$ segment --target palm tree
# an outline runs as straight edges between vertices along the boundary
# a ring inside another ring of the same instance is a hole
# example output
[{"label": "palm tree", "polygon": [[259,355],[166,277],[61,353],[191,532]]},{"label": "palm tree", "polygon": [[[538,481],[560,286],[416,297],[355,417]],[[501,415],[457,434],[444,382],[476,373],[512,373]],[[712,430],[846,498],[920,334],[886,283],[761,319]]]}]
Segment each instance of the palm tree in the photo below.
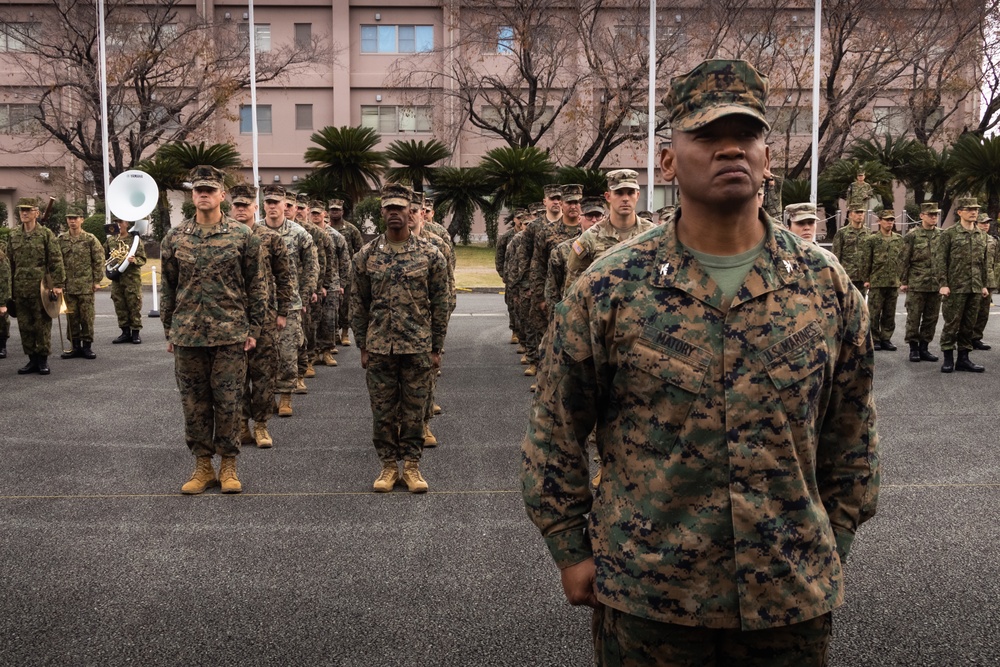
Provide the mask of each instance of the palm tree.
[{"label": "palm tree", "polygon": [[556,179],[559,184],[579,184],[583,186],[584,190],[584,195],[590,197],[602,196],[607,190],[607,179],[605,173],[598,170],[588,169],[572,166],[566,166],[558,168]]},{"label": "palm tree", "polygon": [[950,183],[955,192],[976,194],[985,193],[988,214],[994,219],[1000,211],[1000,137],[981,138],[973,134],[966,134],[954,144],[948,164],[952,175]]},{"label": "palm tree", "polygon": [[857,141],[848,152],[850,157],[861,162],[878,162],[890,172],[895,179],[905,184],[910,180],[912,165],[917,155],[927,148],[924,145],[912,139],[896,139],[887,133],[882,141],[878,139]]},{"label": "palm tree", "polygon": [[447,230],[453,238],[456,234],[461,237],[463,244],[468,244],[474,215],[477,210],[487,211],[495,204],[489,197],[491,191],[480,168],[443,167],[436,170],[431,181],[435,192],[435,209],[442,215],[453,214]]},{"label": "palm tree", "polygon": [[505,207],[523,206],[542,199],[543,185],[552,182],[555,166],[550,160],[545,152],[534,147],[500,147],[489,151],[482,160],[479,167],[492,198],[494,210],[498,211]]},{"label": "palm tree", "polygon": [[344,192],[352,203],[359,201],[371,191],[379,187],[380,178],[389,164],[385,154],[374,149],[381,139],[372,128],[344,126],[340,128],[329,126],[311,135],[311,141],[316,145],[307,149],[304,156],[305,161],[317,165],[315,171],[336,186],[334,189]]},{"label": "palm tree", "polygon": [[893,179],[893,175],[880,161],[869,161],[860,163],[856,160],[842,159],[835,162],[825,169],[820,178],[820,182],[825,181],[835,188],[842,197],[849,185],[855,181],[858,173],[864,172],[866,176],[866,182],[871,185],[876,196],[880,197],[884,206],[891,204],[892,193],[891,186]]},{"label": "palm tree", "polygon": [[915,203],[919,204],[927,200],[936,201],[943,210],[949,210],[951,201],[952,193],[948,185],[951,174],[949,164],[951,157],[951,149],[943,148],[940,152],[930,147],[926,147],[923,151],[917,153],[909,170],[909,177],[911,181],[907,185],[913,189]]},{"label": "palm tree", "polygon": [[413,189],[417,192],[423,192],[423,183],[431,181],[435,169],[432,165],[451,156],[451,151],[441,142],[432,138],[429,142],[409,140],[405,141],[395,141],[385,150],[385,155],[388,159],[401,165],[400,167],[390,167],[386,172],[386,177],[389,181],[412,185]]}]

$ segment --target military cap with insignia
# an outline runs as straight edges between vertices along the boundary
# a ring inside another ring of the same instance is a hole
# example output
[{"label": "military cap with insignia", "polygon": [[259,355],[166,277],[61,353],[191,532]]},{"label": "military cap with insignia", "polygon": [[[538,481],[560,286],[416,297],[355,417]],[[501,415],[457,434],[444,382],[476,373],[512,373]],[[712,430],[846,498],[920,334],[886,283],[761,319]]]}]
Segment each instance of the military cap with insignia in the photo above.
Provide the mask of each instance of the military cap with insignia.
[{"label": "military cap with insignia", "polygon": [[562,199],[567,202],[574,202],[581,201],[583,197],[583,186],[579,184],[569,184],[561,187],[561,191]]},{"label": "military cap with insignia", "polygon": [[562,186],[555,184],[548,184],[550,185],[545,185],[543,189],[545,197],[551,199],[562,199]]},{"label": "military cap with insignia", "polygon": [[956,206],[958,209],[967,208],[974,208],[978,209],[980,206],[976,197],[961,197],[956,200]]},{"label": "military cap with insignia", "polygon": [[425,195],[423,204],[425,208],[429,208],[433,209],[435,200],[431,197]]},{"label": "military cap with insignia", "polygon": [[34,209],[38,208],[38,203],[36,198],[30,197],[23,197],[19,198],[17,203],[16,208],[21,209]]},{"label": "military cap with insignia", "polygon": [[229,193],[232,203],[237,204],[251,205],[255,202],[256,196],[255,189],[248,185],[240,184],[230,188]]},{"label": "military cap with insignia", "polygon": [[923,202],[920,207],[920,214],[929,214],[940,213],[940,208],[936,202]]},{"label": "military cap with insignia", "polygon": [[788,224],[797,223],[803,223],[807,221],[817,222],[818,220],[816,205],[806,202],[787,205],[784,210]]},{"label": "military cap with insignia", "polygon": [[192,188],[205,187],[212,188],[220,190],[224,189],[224,172],[215,167],[208,165],[199,165],[190,170],[188,180],[192,183]]},{"label": "military cap with insignia", "polygon": [[992,220],[987,213],[983,212],[979,214],[977,221],[978,224],[983,224],[988,223]]},{"label": "military cap with insignia", "polygon": [[309,203],[309,208],[311,213],[324,213],[326,209],[322,201],[316,200],[311,200]]},{"label": "military cap with insignia", "polygon": [[583,215],[586,215],[594,213],[599,213],[603,215],[605,212],[605,199],[598,197],[587,197],[582,200],[581,205],[581,211]]},{"label": "military cap with insignia", "polygon": [[380,192],[381,204],[382,207],[394,206],[409,207],[410,203],[410,188],[401,184],[395,183],[386,183],[382,188]]},{"label": "military cap with insignia", "polygon": [[287,195],[285,188],[279,185],[266,185],[263,190],[263,197],[264,201],[283,201],[286,199]]},{"label": "military cap with insignia", "polygon": [[661,101],[670,113],[671,127],[675,130],[686,132],[694,131],[725,116],[738,115],[748,116],[760,122],[767,129],[771,129],[765,118],[768,78],[760,73],[749,63],[743,60],[710,59],[704,61],[687,73],[673,78],[668,92]]},{"label": "military cap with insignia", "polygon": [[639,191],[639,185],[637,180],[638,176],[638,172],[630,169],[619,169],[608,172],[606,176],[608,185],[608,190],[613,191],[624,188],[631,188]]},{"label": "military cap with insignia", "polygon": [[340,199],[332,199],[329,204],[328,207],[329,210],[343,210],[344,206],[344,201]]},{"label": "military cap with insignia", "polygon": [[305,208],[308,206],[309,200],[307,193],[297,193],[295,198],[298,208]]}]

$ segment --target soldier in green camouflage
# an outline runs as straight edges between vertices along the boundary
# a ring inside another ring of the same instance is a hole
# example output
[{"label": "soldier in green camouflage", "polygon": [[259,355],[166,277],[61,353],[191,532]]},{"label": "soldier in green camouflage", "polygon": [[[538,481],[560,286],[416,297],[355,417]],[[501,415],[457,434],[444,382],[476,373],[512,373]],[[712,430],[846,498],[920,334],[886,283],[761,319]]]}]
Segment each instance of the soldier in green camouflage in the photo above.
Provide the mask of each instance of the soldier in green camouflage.
[{"label": "soldier in green camouflage", "polygon": [[70,207],[65,216],[68,230],[58,236],[66,277],[64,297],[67,310],[67,334],[72,349],[63,353],[60,358],[66,359],[80,357],[88,359],[97,358],[91,347],[94,337],[95,305],[94,295],[104,277],[104,250],[96,236],[81,229],[84,219],[83,210]]},{"label": "soldier in green camouflage", "polygon": [[[160,314],[167,340],[167,351],[174,355],[176,381],[181,396],[187,445],[196,459],[195,471],[181,490],[183,494],[197,494],[219,484],[223,493],[239,493],[243,489],[236,470],[236,457],[239,453],[238,426],[241,414],[241,399],[247,371],[247,352],[254,349],[266,316],[268,294],[264,269],[260,264],[260,242],[246,226],[222,214],[221,205],[225,197],[223,173],[212,166],[196,166],[189,175],[196,214],[168,232],[161,243],[162,268]],[[218,477],[212,465],[212,456],[217,454],[222,457]]]},{"label": "soldier in green camouflage", "polygon": [[871,184],[865,182],[866,174],[864,170],[860,169],[856,174],[855,181],[849,185],[845,194],[849,210],[859,209],[867,212],[871,200],[874,196],[874,191]]},{"label": "soldier in green camouflage", "polygon": [[561,186],[562,202],[561,210],[563,214],[560,223],[543,227],[534,235],[530,272],[530,282],[532,309],[542,314],[543,321],[540,331],[544,332],[551,314],[545,299],[545,289],[550,257],[560,242],[578,237],[582,231],[581,222],[581,204],[583,197],[583,186],[578,184]]},{"label": "soldier in green camouflage", "polygon": [[[499,276],[504,280],[507,248],[510,242],[527,213],[526,209],[518,208],[508,222],[510,228],[497,238],[495,256],[495,267]],[[508,310],[509,328],[511,332],[510,343],[515,345],[519,342],[517,337],[514,316],[513,302],[505,282],[505,304]]]},{"label": "soldier in green camouflage", "polygon": [[[986,213],[980,213],[977,222],[978,229],[987,235],[987,287],[991,294],[995,293],[1000,286],[1000,243],[997,238],[989,234],[991,219]],[[973,329],[972,340],[973,349],[980,350],[990,350],[992,346],[982,341],[992,305],[992,297],[988,297],[982,301],[975,325]]]},{"label": "soldier in green camouflage", "polygon": [[[527,273],[527,283],[522,294],[528,307],[523,311],[522,325],[525,329],[527,339],[525,343],[528,367],[524,372],[524,376],[535,376],[537,371],[538,351],[542,335],[547,325],[547,318],[540,304],[545,295],[534,291],[534,282],[532,278],[532,268],[535,264],[534,258],[537,240],[549,227],[563,227],[562,198],[562,186],[554,184],[544,186],[543,204],[546,209],[526,224],[520,261],[526,264],[521,270]],[[543,281],[537,289],[544,289]],[[544,260],[547,266],[547,254]],[[538,262],[544,261],[540,257]]]},{"label": "soldier in green camouflage", "polygon": [[[285,328],[295,295],[295,276],[286,245],[280,235],[257,221],[256,189],[246,185],[237,185],[230,189],[233,218],[250,229],[260,246],[260,261],[268,293],[266,314],[254,349],[247,352],[248,364],[243,394],[239,436],[241,444],[254,444],[259,448],[273,447],[273,438],[269,432],[267,424],[274,411],[275,382],[280,359],[277,344],[279,333]],[[255,423],[251,432],[248,421],[252,419]]]},{"label": "soldier in green camouflage", "polygon": [[860,272],[861,266],[860,260],[865,241],[870,232],[865,224],[866,209],[856,202],[848,207],[848,224],[837,231],[832,244],[832,252],[842,264],[855,285],[863,294],[867,294]]},{"label": "soldier in green camouflage", "polygon": [[550,253],[545,289],[545,301],[548,312],[552,312],[553,307],[562,299],[565,292],[575,279],[568,278],[569,266],[574,255],[573,249],[578,240],[592,228],[603,220],[606,214],[603,198],[583,198],[580,205],[581,212],[580,219],[581,237],[566,239],[559,243]]},{"label": "soldier in green camouflage", "polygon": [[[390,492],[401,478],[411,493],[422,493],[429,490],[419,468],[423,447],[423,426],[431,378],[440,365],[448,318],[448,271],[446,259],[432,244],[411,234],[409,227],[410,209],[410,190],[401,184],[386,184],[381,191],[382,215],[387,230],[371,241],[353,258],[354,290],[352,297],[352,325],[361,354],[361,365],[365,368],[373,418],[373,444],[383,467],[372,487],[377,492]],[[399,474],[398,463],[404,461],[403,475]]]},{"label": "soldier in green camouflage", "polygon": [[505,257],[503,278],[505,286],[505,291],[509,296],[514,315],[515,333],[519,341],[518,352],[523,355],[523,363],[527,363],[525,342],[527,338],[524,322],[527,315],[524,308],[525,296],[528,274],[524,269],[528,264],[523,261],[526,220],[523,219],[515,225],[515,232],[508,246]]},{"label": "soldier in green camouflage", "polygon": [[860,254],[860,275],[865,289],[869,291],[868,304],[872,335],[875,350],[894,351],[898,349],[891,341],[895,326],[895,311],[899,285],[900,266],[903,249],[903,238],[894,231],[895,215],[891,209],[885,209],[878,214],[879,224],[879,232],[867,235]]},{"label": "soldier in green camouflage", "polygon": [[315,377],[314,360],[317,348],[316,344],[318,329],[322,317],[324,301],[334,282],[337,278],[335,250],[329,236],[309,220],[309,202],[305,195],[299,193],[296,217],[296,223],[301,225],[312,237],[317,256],[318,270],[318,277],[315,289],[303,313],[303,328],[306,342],[300,347],[298,359],[298,377],[295,393],[300,394],[308,393],[304,379]]},{"label": "soldier in green camouflage", "polygon": [[[858,526],[874,514],[879,480],[872,379],[874,363],[864,299],[832,256],[775,224],[759,207],[756,195],[770,159],[765,139],[766,80],[744,61],[709,60],[674,80],[665,102],[670,112],[674,143],[661,153],[661,176],[678,181],[682,202],[673,220],[625,242],[590,266],[558,306],[548,333],[522,456],[521,483],[526,506],[559,568],[568,601],[593,606],[596,664],[826,665],[832,610],[844,603],[844,564]],[[589,490],[585,437],[595,425],[603,475],[595,494]]]},{"label": "soldier in green camouflage", "polygon": [[36,198],[19,198],[17,206],[21,226],[12,230],[6,241],[6,253],[10,263],[12,292],[23,350],[29,359],[28,363],[18,370],[18,374],[38,373],[44,375],[49,375],[48,358],[50,350],[52,320],[41,304],[40,283],[46,275],[50,276],[52,289],[57,295],[61,294],[65,284],[65,275],[61,252],[56,235],[46,227],[38,223],[39,211]]},{"label": "soldier in green camouflage", "polygon": [[904,247],[901,259],[900,291],[906,294],[905,305],[907,313],[905,339],[910,349],[909,358],[911,362],[929,361],[936,362],[939,357],[929,352],[929,344],[933,339],[941,307],[938,278],[934,270],[934,259],[940,235],[938,224],[940,210],[935,202],[923,202],[921,206],[920,225],[909,232],[903,239]]},{"label": "soldier in green camouflage", "polygon": [[[364,245],[360,230],[353,224],[344,219],[344,200],[334,199],[329,204],[328,211],[330,227],[345,237],[348,244],[348,254],[351,259]],[[338,313],[338,321],[340,328],[340,334],[339,345],[350,346],[350,341],[348,331],[350,324],[350,298],[352,279],[344,286],[344,291]]]},{"label": "soldier in green camouflage", "polygon": [[339,316],[347,287],[350,281],[350,271],[351,257],[347,239],[335,229],[329,225],[321,202],[315,202],[316,206],[312,210],[313,222],[329,236],[333,253],[331,260],[336,277],[337,287],[329,290],[324,301],[320,326],[317,333],[319,350],[322,355],[320,361],[327,366],[338,366],[337,361],[332,357],[337,354]]},{"label": "soldier in green camouflage", "polygon": [[[443,240],[449,247],[452,251],[452,257],[455,258],[454,247],[454,241],[451,235],[444,226],[435,221],[434,217],[435,213],[434,204],[434,199],[431,197],[424,196],[423,201],[423,207],[424,225],[429,232],[434,234]],[[454,271],[455,267],[454,258],[451,264],[451,270]]]},{"label": "soldier in green camouflage", "polygon": [[655,224],[638,217],[634,211],[639,197],[638,173],[628,169],[619,169],[607,173],[608,190],[603,195],[608,204],[608,216],[583,234],[572,243],[572,251],[567,258],[567,269],[566,286],[571,285],[594,261],[616,245],[653,228]]},{"label": "soldier in green camouflage", "polygon": [[[141,344],[140,331],[142,327],[142,287],[141,268],[147,260],[144,244],[140,239],[134,255],[120,271],[120,275],[111,284],[111,295],[121,333],[111,342],[115,344],[128,343]],[[126,258],[133,244],[133,235],[129,233],[129,229],[134,223],[120,220],[118,234],[108,235],[105,241],[106,258],[117,257]]]},{"label": "soldier in green camouflage", "polygon": [[4,251],[4,247],[0,245],[0,360],[7,357],[6,345],[9,334],[8,312],[7,303],[11,298],[11,282],[10,263]]},{"label": "soldier in green camouflage", "polygon": [[[973,348],[972,340],[975,324],[983,299],[989,299],[987,257],[988,235],[979,230],[976,224],[980,208],[976,197],[962,197],[957,199],[957,210],[959,223],[941,232],[936,252],[934,269],[937,276],[942,302],[942,313],[944,321],[941,337],[941,347],[945,357],[940,371],[948,374],[954,371],[983,372],[986,368],[971,361],[968,354]],[[954,351],[958,348],[958,360],[954,359]]]},{"label": "soldier in green camouflage", "polygon": [[816,225],[818,221],[815,205],[810,203],[797,203],[785,207],[784,214],[789,231],[806,241],[811,243],[815,242]]}]

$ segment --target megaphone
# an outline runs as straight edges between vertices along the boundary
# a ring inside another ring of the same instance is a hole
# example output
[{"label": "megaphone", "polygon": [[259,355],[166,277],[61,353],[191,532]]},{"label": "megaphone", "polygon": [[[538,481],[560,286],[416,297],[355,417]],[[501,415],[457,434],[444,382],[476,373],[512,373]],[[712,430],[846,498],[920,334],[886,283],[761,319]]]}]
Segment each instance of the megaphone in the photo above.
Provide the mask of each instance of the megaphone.
[{"label": "megaphone", "polygon": [[160,193],[154,179],[147,173],[137,170],[129,170],[120,174],[109,184],[106,196],[107,208],[113,215],[122,220],[134,222],[145,218],[154,210]]}]

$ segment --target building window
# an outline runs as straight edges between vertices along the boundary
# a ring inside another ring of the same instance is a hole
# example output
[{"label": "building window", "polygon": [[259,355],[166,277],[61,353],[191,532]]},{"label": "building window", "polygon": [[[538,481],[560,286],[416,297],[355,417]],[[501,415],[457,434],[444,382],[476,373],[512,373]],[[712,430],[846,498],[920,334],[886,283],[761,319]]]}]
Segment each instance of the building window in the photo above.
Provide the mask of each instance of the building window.
[{"label": "building window", "polygon": [[361,106],[361,126],[373,129],[381,134],[411,133],[429,133],[431,129],[432,107],[428,106],[401,106],[384,105],[380,106]]},{"label": "building window", "polygon": [[[267,52],[271,51],[271,28],[270,24],[258,24],[254,24],[255,40],[255,52]],[[248,44],[249,24],[241,22],[238,26],[238,32],[244,44]]]},{"label": "building window", "polygon": [[32,50],[40,38],[40,23],[6,23],[0,26],[0,51],[25,51]]},{"label": "building window", "polygon": [[[263,105],[257,104],[257,122],[259,134],[272,134],[272,116],[271,105]],[[240,110],[240,132],[243,134],[250,134],[253,130],[251,105],[241,105]]]},{"label": "building window", "polygon": [[35,134],[41,129],[37,121],[39,111],[37,105],[21,104],[0,104],[0,133],[7,134]]},{"label": "building window", "polygon": [[787,133],[794,135],[803,135],[811,133],[811,113],[808,108],[786,107],[767,107],[766,114],[772,133],[783,135]]},{"label": "building window", "polygon": [[873,111],[874,129],[876,136],[883,136],[887,134],[897,138],[903,136],[909,131],[910,121],[909,115],[904,107],[890,106],[875,106]]},{"label": "building window", "polygon": [[424,25],[361,25],[361,53],[419,53],[430,52],[434,47],[434,26]]},{"label": "building window", "polygon": [[302,49],[309,49],[312,45],[312,23],[294,23],[294,37],[296,47]]},{"label": "building window", "polygon": [[313,104],[295,104],[296,130],[313,130]]},{"label": "building window", "polygon": [[509,55],[514,53],[514,29],[510,26],[499,26],[498,31],[496,53]]}]

